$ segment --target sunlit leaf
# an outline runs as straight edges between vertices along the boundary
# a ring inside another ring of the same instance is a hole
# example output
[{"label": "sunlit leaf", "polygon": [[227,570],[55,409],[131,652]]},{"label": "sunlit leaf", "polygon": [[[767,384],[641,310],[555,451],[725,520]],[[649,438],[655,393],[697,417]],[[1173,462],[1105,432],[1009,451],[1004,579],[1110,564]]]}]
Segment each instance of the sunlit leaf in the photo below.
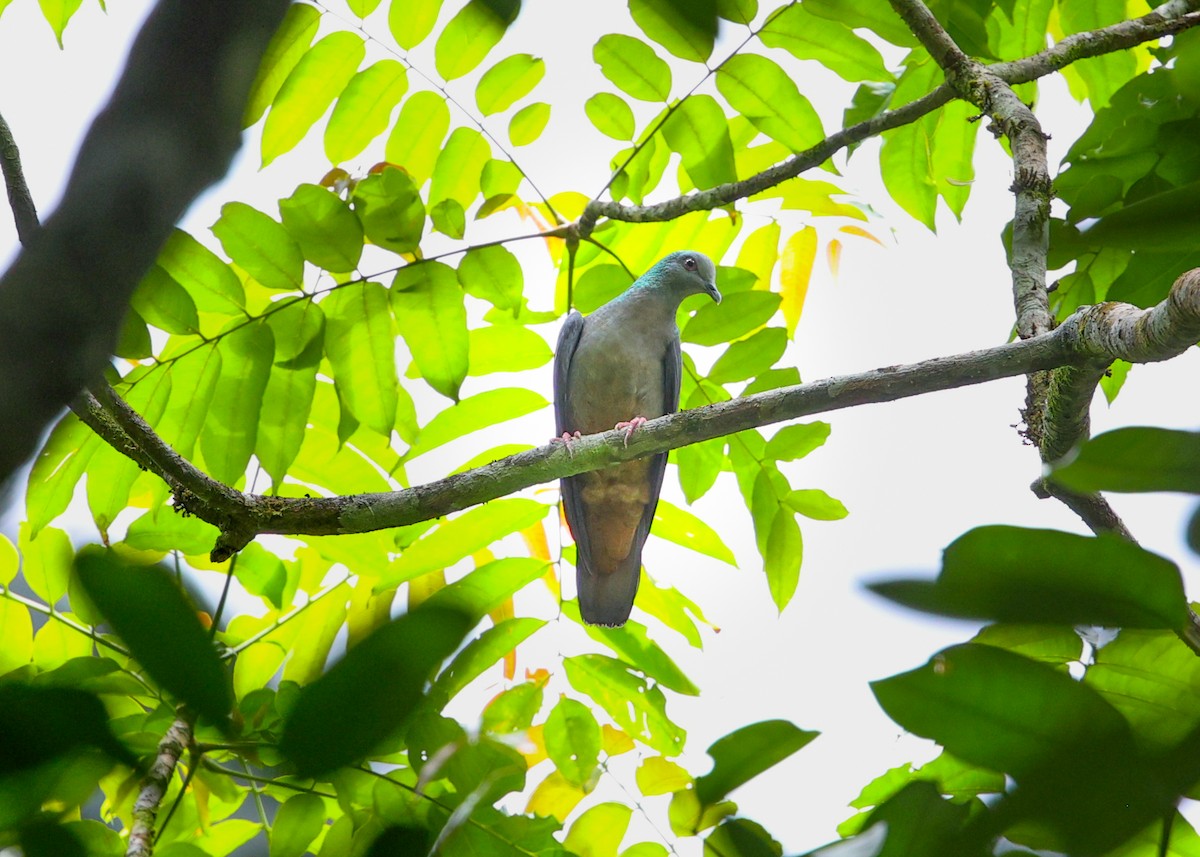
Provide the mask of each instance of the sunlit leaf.
[{"label": "sunlit leaf", "polygon": [[300,184],[290,198],[281,199],[279,203],[283,224],[299,246],[306,259],[324,270],[339,273],[354,270],[362,253],[363,229],[359,220],[348,207],[347,203],[329,190],[313,184]]},{"label": "sunlit leaf", "polygon": [[563,844],[567,851],[582,857],[615,857],[632,815],[632,808],[621,803],[609,802],[599,804],[589,809],[576,819],[572,825]]},{"label": "sunlit leaf", "polygon": [[362,37],[352,32],[338,31],[327,35],[306,51],[284,81],[275,97],[263,128],[262,145],[262,165],[266,166],[279,156],[295,147],[311,127],[325,112],[334,99],[344,88],[354,74],[365,53],[365,45]]},{"label": "sunlit leaf", "polygon": [[515,325],[491,325],[469,331],[470,359],[469,375],[478,376],[498,372],[518,372],[540,367],[549,362],[553,355],[549,346],[542,337],[528,328]]},{"label": "sunlit leaf", "polygon": [[397,44],[406,51],[415,47],[429,35],[435,24],[442,5],[442,0],[407,0],[407,2],[389,4],[388,19],[389,28]]},{"label": "sunlit leaf", "polygon": [[423,378],[438,392],[457,402],[460,387],[469,369],[469,344],[464,296],[454,269],[440,262],[409,265],[400,269],[393,281],[390,295],[397,326]]},{"label": "sunlit leaf", "polygon": [[725,115],[715,99],[706,95],[693,95],[679,105],[662,126],[663,138],[674,152],[679,153],[683,168],[697,188],[705,189],[736,180],[737,176],[732,145]]},{"label": "sunlit leaf", "polygon": [[270,834],[270,852],[273,857],[300,857],[305,853],[309,845],[321,830],[327,815],[324,803],[320,797],[310,794],[295,794],[282,803],[275,814]]},{"label": "sunlit leaf", "polygon": [[503,36],[507,29],[515,20],[521,8],[521,0],[470,0],[444,27],[435,44],[435,64],[438,72],[444,80],[451,81],[468,73],[478,65]]},{"label": "sunlit leaf", "polygon": [[787,345],[787,332],[781,328],[765,328],[744,339],[731,344],[725,352],[713,365],[708,376],[711,381],[722,384],[745,380],[759,375],[773,367],[783,355]]},{"label": "sunlit leaf", "polygon": [[711,55],[717,32],[717,0],[629,0],[629,12],[634,21],[647,36],[681,59],[704,63]]},{"label": "sunlit leaf", "polygon": [[829,20],[809,11],[807,4],[792,4],[784,7],[772,16],[758,35],[765,46],[784,48],[797,58],[803,60],[816,60],[848,81],[883,81],[891,79],[880,54],[870,43],[854,34],[851,28],[842,23]]},{"label": "sunlit leaf", "polygon": [[763,556],[764,567],[773,600],[780,611],[787,606],[795,592],[798,581],[802,558],[803,544],[800,529],[791,510],[780,506],[772,518]]},{"label": "sunlit leaf", "polygon": [[431,605],[456,609],[478,620],[525,586],[544,575],[548,566],[547,562],[531,557],[511,557],[494,560],[481,566],[463,578],[440,589],[424,603]]},{"label": "sunlit leaf", "polygon": [[1100,491],[1136,492],[1173,491],[1200,494],[1200,433],[1145,427],[1128,427],[1107,432],[1085,441],[1078,453],[1053,471],[1053,480],[1079,492]]},{"label": "sunlit leaf", "polygon": [[806,227],[794,233],[788,238],[783,251],[780,277],[782,297],[782,308],[789,337],[793,336],[802,312],[811,277],[817,249],[817,233],[813,227]]},{"label": "sunlit leaf", "polygon": [[[445,101],[438,93],[424,90],[414,93],[405,101],[387,142],[385,150],[387,160],[404,168],[419,188],[431,176],[450,123],[449,110]],[[393,4],[392,9],[407,9],[407,4]]]},{"label": "sunlit leaf", "polygon": [[316,8],[307,4],[295,3],[289,5],[283,21],[267,46],[251,89],[242,121],[243,128],[254,124],[272,103],[284,81],[307,51],[318,29],[320,15]]},{"label": "sunlit leaf", "polygon": [[486,116],[503,111],[528,94],[541,80],[545,72],[545,61],[528,54],[517,54],[503,59],[491,68],[481,77],[476,89],[476,102],[482,114]]},{"label": "sunlit leaf", "polygon": [[523,146],[531,144],[540,136],[549,121],[551,110],[550,104],[542,102],[535,102],[524,107],[515,114],[510,122],[508,131],[510,140],[514,146]]},{"label": "sunlit leaf", "polygon": [[646,796],[666,794],[690,787],[694,778],[681,766],[662,757],[653,756],[645,759],[638,768],[635,776],[639,790]]},{"label": "sunlit leaf", "polygon": [[733,294],[727,297],[719,305],[714,303],[703,305],[682,330],[681,337],[683,341],[703,345],[715,345],[731,341],[754,331],[770,320],[781,304],[781,297],[777,294],[758,290]]},{"label": "sunlit leaf", "polygon": [[567,782],[579,788],[587,789],[595,773],[601,748],[601,730],[589,708],[578,701],[564,696],[552,709],[544,726],[543,734],[547,751],[551,759]]},{"label": "sunlit leaf", "polygon": [[670,97],[671,73],[669,65],[647,44],[636,38],[621,34],[607,34],[598,40],[593,49],[593,57],[606,78],[628,95],[644,101],[664,102]]},{"label": "sunlit leaf", "polygon": [[194,238],[181,230],[175,229],[159,254],[158,265],[172,278],[188,291],[200,311],[231,315],[240,315],[245,303],[244,291],[238,277],[226,264]]},{"label": "sunlit leaf", "polygon": [[656,509],[651,532],[654,535],[737,567],[735,557],[716,531],[700,518],[664,500],[660,500]]},{"label": "sunlit leaf", "polygon": [[425,210],[418,189],[405,170],[389,166],[381,171],[368,176],[356,184],[352,198],[352,204],[367,238],[377,245],[400,254],[409,253],[417,249],[421,240],[425,223]]},{"label": "sunlit leaf", "polygon": [[339,383],[339,389],[346,403],[361,422],[382,435],[390,436],[395,421],[398,396],[391,317],[386,290],[377,283],[366,282],[346,286],[329,295],[322,304],[326,317],[325,349],[333,368],[334,377]]},{"label": "sunlit leaf", "polygon": [[584,104],[586,114],[595,127],[604,134],[617,140],[628,141],[633,139],[636,128],[634,115],[627,102],[613,93],[599,92],[590,97]]},{"label": "sunlit leaf", "polygon": [[423,427],[417,442],[406,455],[406,459],[414,458],[462,436],[532,412],[545,407],[548,403],[542,395],[524,388],[502,388],[483,392],[464,399],[454,406],[442,411]]},{"label": "sunlit leaf", "polygon": [[740,54],[732,57],[721,66],[716,77],[718,89],[732,107],[752,122],[760,131],[797,152],[802,151],[822,139],[824,135],[820,119],[808,99],[801,95],[795,82],[778,64],[766,57],[752,54]]},{"label": "sunlit leaf", "polygon": [[237,327],[226,334],[219,340],[217,348],[221,355],[221,371],[200,436],[200,446],[210,476],[229,485],[236,483],[244,474],[256,444],[259,416],[274,357],[274,340],[269,326],[260,321]]},{"label": "sunlit leaf", "polygon": [[339,96],[326,128],[324,139],[325,154],[331,163],[339,164],[358,155],[387,128],[392,111],[400,101],[408,87],[407,74],[403,65],[396,60],[382,59],[354,75]]},{"label": "sunlit leaf", "polygon": [[638,676],[626,663],[600,655],[586,654],[567,658],[563,661],[568,679],[573,687],[589,696],[602,707],[619,727],[664,755],[673,756],[682,751],[686,733],[666,715],[665,698],[659,689]]},{"label": "sunlit leaf", "polygon": [[434,205],[444,199],[451,198],[457,200],[466,210],[479,195],[482,170],[491,155],[490,145],[478,130],[461,126],[454,130],[437,158],[433,171],[429,193],[429,204]]},{"label": "sunlit leaf", "polygon": [[199,320],[196,305],[190,294],[162,268],[155,264],[146,274],[131,297],[131,306],[145,321],[166,332],[183,335],[199,333]]},{"label": "sunlit leaf", "polygon": [[232,261],[266,287],[276,289],[298,289],[302,284],[304,258],[297,244],[282,225],[268,215],[244,203],[230,202],[222,206],[220,218],[211,228]]},{"label": "sunlit leaf", "polygon": [[544,620],[526,617],[519,617],[506,620],[486,630],[464,648],[437,679],[429,694],[434,708],[440,709],[472,681],[497,663],[517,646],[546,625]]}]

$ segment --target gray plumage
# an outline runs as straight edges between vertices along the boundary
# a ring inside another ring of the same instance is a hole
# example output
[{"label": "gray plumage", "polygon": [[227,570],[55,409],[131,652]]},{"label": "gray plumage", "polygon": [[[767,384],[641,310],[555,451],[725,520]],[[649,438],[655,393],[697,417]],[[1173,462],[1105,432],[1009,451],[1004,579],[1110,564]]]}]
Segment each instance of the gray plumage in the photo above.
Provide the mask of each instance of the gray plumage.
[{"label": "gray plumage", "polygon": [[[637,417],[652,419],[678,410],[681,368],[679,332],[675,320],[680,302],[692,294],[707,294],[720,303],[713,262],[702,254],[685,250],[665,256],[626,291],[585,318],[572,311],[559,334],[554,367],[554,394],[557,434],[596,433]],[[620,626],[628,619],[640,579],[641,555],[656,509],[667,460],[666,452],[560,480],[565,514],[577,547],[577,584],[581,617],[590,624]]]}]

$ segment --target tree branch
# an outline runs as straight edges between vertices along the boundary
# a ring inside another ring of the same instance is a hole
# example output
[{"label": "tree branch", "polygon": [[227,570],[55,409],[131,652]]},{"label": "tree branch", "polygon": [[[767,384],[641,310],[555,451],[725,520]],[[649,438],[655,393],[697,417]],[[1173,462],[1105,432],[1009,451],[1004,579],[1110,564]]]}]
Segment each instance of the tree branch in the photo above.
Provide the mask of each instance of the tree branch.
[{"label": "tree branch", "polygon": [[[810,148],[762,172],[743,180],[680,196],[654,205],[638,206],[596,199],[588,203],[578,222],[581,237],[591,234],[600,218],[636,223],[666,221],[694,211],[709,210],[743,199],[780,184],[818,166],[842,149],[885,131],[910,123],[948,103],[956,96],[950,84],[943,84],[919,99],[837,132]],[[1009,84],[1025,83],[1047,75],[1076,61],[1118,51],[1200,25],[1200,0],[1170,0],[1144,16],[1085,33],[1070,35],[1049,49],[1016,61],[997,63],[986,67],[989,72]]]},{"label": "tree branch", "polygon": [[288,4],[283,0],[227,5],[160,0],[139,35],[111,100],[95,120],[83,144],[59,209],[34,234],[0,284],[0,384],[0,483],[32,453],[44,426],[86,386],[96,381],[111,355],[134,288],[153,262],[177,219],[203,189],[224,175],[239,144],[242,111],[264,49]]},{"label": "tree branch", "polygon": [[213,562],[226,560],[260,533],[324,535],[366,532],[429,520],[565,476],[774,423],[865,404],[882,402],[1065,366],[1084,366],[1117,358],[1141,361],[1169,359],[1200,338],[1200,272],[1199,268],[1177,279],[1169,299],[1151,311],[1115,303],[1082,309],[1049,334],[964,354],[849,375],[747,396],[650,420],[625,446],[625,432],[616,430],[583,437],[568,449],[554,443],[436,481],[400,491],[321,498],[283,498],[241,493],[211,480],[168,448],[118,398],[112,407],[127,410],[122,426],[138,443],[157,443],[163,451],[140,460],[174,487],[183,486],[175,501],[180,508],[222,529],[212,553]]},{"label": "tree branch", "polygon": [[28,244],[39,226],[36,208],[25,180],[18,147],[7,122],[0,115],[0,163],[20,244]]},{"label": "tree branch", "polygon": [[170,784],[171,778],[182,755],[192,742],[192,723],[184,716],[178,716],[168,729],[158,746],[155,760],[139,786],[139,791],[133,807],[133,821],[125,857],[149,857],[153,853],[155,824],[159,808]]}]

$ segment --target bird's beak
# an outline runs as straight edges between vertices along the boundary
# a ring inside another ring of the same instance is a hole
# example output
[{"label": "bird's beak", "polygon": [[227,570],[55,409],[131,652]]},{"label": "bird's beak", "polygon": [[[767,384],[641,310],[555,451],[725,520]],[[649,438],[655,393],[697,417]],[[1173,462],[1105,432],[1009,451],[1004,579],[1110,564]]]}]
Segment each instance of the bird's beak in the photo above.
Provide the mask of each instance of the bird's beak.
[{"label": "bird's beak", "polygon": [[706,283],[705,285],[706,293],[718,304],[720,304],[722,300],[722,296],[714,283]]}]

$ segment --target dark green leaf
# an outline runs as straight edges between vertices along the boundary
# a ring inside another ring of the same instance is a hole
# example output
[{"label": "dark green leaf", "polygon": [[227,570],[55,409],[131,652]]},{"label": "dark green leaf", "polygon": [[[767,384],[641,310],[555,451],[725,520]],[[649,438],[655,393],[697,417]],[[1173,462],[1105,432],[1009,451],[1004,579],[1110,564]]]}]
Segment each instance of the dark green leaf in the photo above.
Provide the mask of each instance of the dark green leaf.
[{"label": "dark green leaf", "polygon": [[147,322],[169,333],[184,335],[199,333],[199,321],[196,305],[190,294],[162,268],[155,264],[139,284],[131,299],[131,308]]},{"label": "dark green leaf", "polygon": [[917,781],[909,783],[872,812],[866,824],[871,827],[881,822],[886,825],[887,831],[882,850],[877,851],[877,857],[939,857],[952,852],[961,857],[983,857],[991,851],[966,847],[958,836],[968,817],[969,807],[944,799],[931,782]]},{"label": "dark green leaf", "polygon": [[1200,494],[1200,433],[1145,427],[1129,427],[1104,433],[1087,441],[1080,449],[1077,455],[1053,471],[1053,480],[1077,492],[1108,491],[1132,492],[1173,491]]},{"label": "dark green leaf", "polygon": [[170,574],[162,566],[132,566],[111,551],[87,549],[76,558],[75,570],[88,596],[152,678],[163,688],[207,719],[220,726],[226,726],[233,702],[229,677],[206,631],[200,623],[196,610]]},{"label": "dark green leaf", "polygon": [[728,857],[733,854],[739,857],[781,857],[783,850],[781,845],[759,824],[748,819],[738,818],[722,822],[705,840],[705,857]]},{"label": "dark green leaf", "polygon": [[87,852],[81,842],[68,827],[47,821],[40,821],[23,827],[20,833],[21,849],[23,857],[87,857]]},{"label": "dark green leaf", "polygon": [[1136,628],[1181,629],[1187,620],[1187,605],[1178,568],[1173,563],[1114,535],[1104,534],[1097,538],[1055,531],[991,525],[972,530],[947,547],[937,582],[906,580],[872,584],[871,590],[911,607],[952,616],[1032,623],[1090,624]]},{"label": "dark green leaf", "polygon": [[428,676],[459,644],[470,626],[470,619],[459,612],[436,609],[419,609],[390,622],[363,640],[318,680],[302,689],[284,724],[279,750],[294,763],[300,776],[318,776],[358,760],[399,729],[421,701]]},{"label": "dark green leaf", "polygon": [[130,767],[136,767],[137,759],[113,735],[105,707],[95,694],[72,688],[38,687],[13,681],[0,684],[0,775],[34,768],[54,758],[86,748],[93,748]]},{"label": "dark green leaf", "polygon": [[711,805],[723,800],[729,793],[785,759],[812,741],[819,733],[800,729],[790,722],[782,720],[769,720],[743,727],[719,739],[710,746],[707,751],[714,761],[712,772],[696,779],[696,794],[702,804]]},{"label": "dark green leaf", "polygon": [[717,31],[717,0],[629,0],[629,10],[632,18],[647,36],[681,59],[704,63],[711,55]]},{"label": "dark green leaf", "polygon": [[532,557],[509,557],[495,560],[482,565],[461,579],[438,590],[426,601],[428,605],[459,610],[477,621],[528,584],[544,575],[549,567],[548,562]]},{"label": "dark green leaf", "polygon": [[429,699],[434,709],[440,710],[472,681],[507,655],[546,624],[544,620],[525,617],[507,619],[486,630],[464,648],[438,677],[429,693]]}]

